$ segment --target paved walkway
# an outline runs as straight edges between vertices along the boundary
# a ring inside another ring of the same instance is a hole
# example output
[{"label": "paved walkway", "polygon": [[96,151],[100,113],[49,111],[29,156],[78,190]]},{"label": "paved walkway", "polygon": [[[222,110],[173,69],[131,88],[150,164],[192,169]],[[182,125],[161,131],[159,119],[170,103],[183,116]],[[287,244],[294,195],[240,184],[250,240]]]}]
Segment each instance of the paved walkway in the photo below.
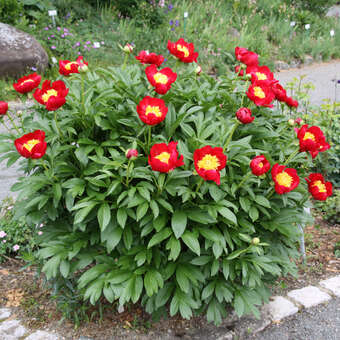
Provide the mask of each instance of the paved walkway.
[{"label": "paved walkway", "polygon": [[303,75],[307,76],[303,79],[302,83],[312,82],[316,89],[310,92],[311,98],[311,104],[318,105],[322,104],[323,100],[328,98],[333,101],[337,98],[337,101],[340,101],[340,84],[337,84],[337,89],[335,86],[336,80],[340,80],[340,60],[336,60],[326,63],[320,63],[314,64],[300,68],[285,70],[283,70],[275,74],[275,78],[279,80],[284,87],[288,82],[292,81],[294,77],[298,78]]}]

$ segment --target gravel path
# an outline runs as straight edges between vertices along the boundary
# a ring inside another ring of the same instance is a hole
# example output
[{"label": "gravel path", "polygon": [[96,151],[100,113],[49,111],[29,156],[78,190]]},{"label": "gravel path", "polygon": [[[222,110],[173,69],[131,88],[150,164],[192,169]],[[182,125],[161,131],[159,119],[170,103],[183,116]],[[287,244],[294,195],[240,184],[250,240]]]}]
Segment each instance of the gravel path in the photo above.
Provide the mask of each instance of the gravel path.
[{"label": "gravel path", "polygon": [[307,309],[293,316],[286,319],[280,324],[272,325],[252,339],[257,340],[335,340],[340,340],[340,298],[332,299],[328,304],[320,305]]},{"label": "gravel path", "polygon": [[322,63],[314,64],[300,68],[294,69],[284,70],[275,74],[275,78],[279,80],[284,87],[288,82],[292,81],[294,77],[298,78],[303,75],[306,75],[302,82],[305,83],[312,82],[316,89],[310,92],[311,98],[311,104],[318,105],[322,104],[323,99],[330,99],[334,101],[336,96],[337,101],[340,101],[340,83],[335,87],[336,82],[333,80],[340,80],[340,60],[335,60],[328,63]]}]

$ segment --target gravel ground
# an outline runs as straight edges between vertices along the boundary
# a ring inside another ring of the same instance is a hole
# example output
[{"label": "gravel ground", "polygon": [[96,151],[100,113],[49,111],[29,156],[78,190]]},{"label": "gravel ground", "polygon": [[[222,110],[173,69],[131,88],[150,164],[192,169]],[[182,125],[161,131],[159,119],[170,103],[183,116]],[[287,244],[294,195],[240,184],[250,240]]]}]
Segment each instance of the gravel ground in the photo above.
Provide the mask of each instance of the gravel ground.
[{"label": "gravel ground", "polygon": [[296,315],[286,319],[281,323],[276,325],[272,325],[262,332],[257,334],[257,336],[249,339],[260,340],[340,340],[340,298],[334,298],[327,304],[321,305],[308,309],[304,310]]}]

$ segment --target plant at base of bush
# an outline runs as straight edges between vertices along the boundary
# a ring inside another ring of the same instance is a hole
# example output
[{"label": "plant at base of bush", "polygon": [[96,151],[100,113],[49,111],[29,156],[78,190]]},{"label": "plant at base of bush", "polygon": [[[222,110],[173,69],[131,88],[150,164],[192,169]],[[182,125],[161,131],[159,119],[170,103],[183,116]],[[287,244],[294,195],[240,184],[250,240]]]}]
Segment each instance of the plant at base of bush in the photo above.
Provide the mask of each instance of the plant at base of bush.
[{"label": "plant at base of bush", "polygon": [[[226,314],[226,305],[232,305],[238,315],[253,313],[259,317],[258,306],[269,297],[268,286],[277,276],[295,272],[296,243],[301,235],[296,224],[305,224],[307,217],[302,208],[309,196],[306,182],[298,179],[308,177],[307,169],[312,161],[309,153],[300,153],[297,139],[292,127],[287,124],[287,117],[278,110],[255,105],[245,94],[250,82],[234,73],[216,79],[203,74],[196,76],[196,65],[175,63],[176,73],[166,68],[153,71],[153,84],[163,95],[162,100],[146,98],[158,96],[149,85],[143,65],[136,64],[97,69],[75,74],[62,78],[69,91],[59,95],[62,81],[54,82],[55,90],[37,90],[43,103],[60,103],[66,97],[66,103],[52,112],[40,107],[23,116],[23,124],[16,133],[2,134],[0,149],[11,166],[20,156],[12,143],[22,134],[33,131],[40,138],[25,137],[17,149],[26,148],[22,169],[26,174],[11,189],[20,193],[16,208],[17,216],[25,216],[28,223],[45,223],[37,257],[42,261],[42,269],[48,280],[66,279],[78,284],[76,293],[94,305],[102,298],[123,305],[140,302],[148,313],[156,313],[168,306],[171,316],[180,313],[182,317],[189,318],[195,313],[206,313],[207,319],[218,324]],[[259,69],[258,82],[251,86],[254,100],[263,99],[269,89]],[[249,107],[255,120],[243,125],[234,116],[240,107]],[[186,57],[194,53],[194,46],[180,45],[176,48]],[[259,171],[268,161],[273,168],[271,175]],[[135,149],[134,157],[126,157],[129,149]],[[265,156],[253,162],[250,170],[250,160],[259,155]],[[242,48],[242,56],[250,52]],[[46,153],[41,152],[47,142]]]},{"label": "plant at base of bush", "polygon": [[326,201],[322,202],[316,202],[314,207],[318,210],[316,211],[322,213],[322,217],[331,224],[339,224],[340,226],[340,190],[335,190],[332,197],[328,198]]},{"label": "plant at base of bush", "polygon": [[5,261],[7,256],[14,256],[19,253],[26,252],[33,252],[36,244],[35,240],[38,232],[35,227],[31,227],[26,223],[24,217],[17,220],[14,217],[14,210],[13,212],[14,203],[13,199],[9,198],[3,200],[1,209],[0,214],[0,262]]}]

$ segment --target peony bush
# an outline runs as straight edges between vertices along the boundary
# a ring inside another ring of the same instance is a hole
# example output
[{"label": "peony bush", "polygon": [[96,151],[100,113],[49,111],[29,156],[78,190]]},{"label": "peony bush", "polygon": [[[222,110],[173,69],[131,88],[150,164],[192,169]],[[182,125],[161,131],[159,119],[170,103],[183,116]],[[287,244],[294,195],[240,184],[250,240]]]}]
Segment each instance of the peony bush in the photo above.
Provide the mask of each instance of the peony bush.
[{"label": "peony bush", "polygon": [[135,59],[130,48],[124,49],[126,56],[123,67],[94,68],[80,57],[76,61],[60,60],[60,78],[53,82],[45,80],[39,89],[36,75],[20,78],[16,84],[16,90],[34,82],[33,96],[40,105],[20,116],[20,125],[15,121],[5,104],[0,104],[2,120],[9,132],[2,135],[0,149],[8,166],[19,160],[25,174],[11,189],[18,192],[16,216],[25,216],[29,223],[44,225],[44,232],[39,238],[39,249],[36,255],[48,280],[69,280],[84,298],[94,305],[100,298],[123,306],[129,303],[141,303],[148,313],[164,312],[189,318],[194,314],[205,313],[209,321],[220,323],[230,305],[241,315],[248,312],[259,316],[258,307],[271,295],[268,286],[279,275],[294,273],[299,235],[298,223],[305,223],[307,218],[302,208],[311,195],[320,201],[331,195],[332,185],[320,174],[311,174],[308,170],[317,154],[329,148],[322,131],[317,127],[300,126],[295,122],[288,124],[289,113],[299,105],[274,78],[268,67],[259,65],[257,54],[239,46],[235,51],[235,71],[216,79],[201,73],[201,69],[196,63],[198,54],[193,45],[182,40],[167,43],[173,58],[163,66],[164,57],[142,50]]}]

